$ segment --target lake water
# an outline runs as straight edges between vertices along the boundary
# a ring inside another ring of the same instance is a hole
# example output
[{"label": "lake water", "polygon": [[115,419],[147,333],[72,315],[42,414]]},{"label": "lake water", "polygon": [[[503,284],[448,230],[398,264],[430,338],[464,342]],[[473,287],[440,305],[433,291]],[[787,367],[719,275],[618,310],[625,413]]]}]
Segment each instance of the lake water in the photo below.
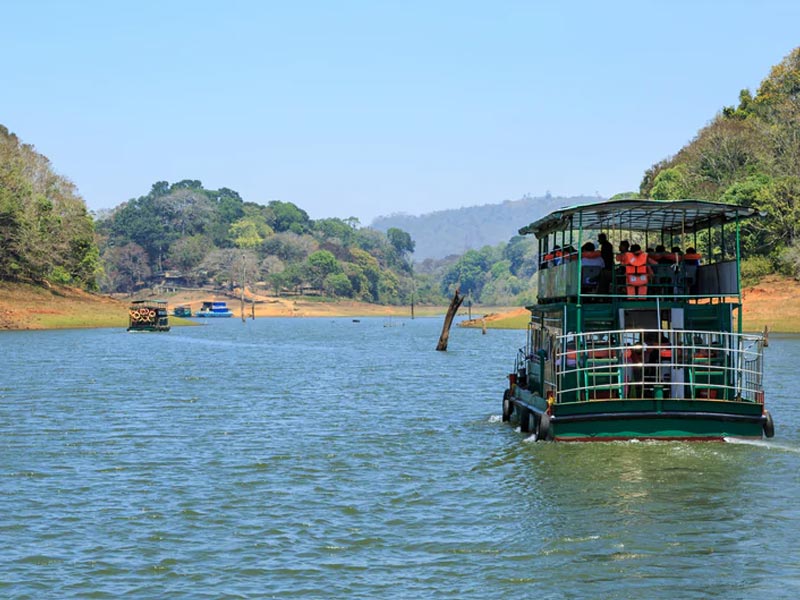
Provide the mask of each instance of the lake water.
[{"label": "lake water", "polygon": [[525,332],[452,329],[448,353],[435,352],[442,319],[362,319],[358,324],[349,319],[226,319],[160,334],[131,334],[113,329],[1,333],[0,344],[0,597],[7,598],[566,598],[797,598],[800,593],[800,415],[797,400],[800,338],[773,336],[767,352],[767,401],[776,423],[776,437],[764,443],[635,443],[572,444],[532,443],[500,420],[502,391]]}]

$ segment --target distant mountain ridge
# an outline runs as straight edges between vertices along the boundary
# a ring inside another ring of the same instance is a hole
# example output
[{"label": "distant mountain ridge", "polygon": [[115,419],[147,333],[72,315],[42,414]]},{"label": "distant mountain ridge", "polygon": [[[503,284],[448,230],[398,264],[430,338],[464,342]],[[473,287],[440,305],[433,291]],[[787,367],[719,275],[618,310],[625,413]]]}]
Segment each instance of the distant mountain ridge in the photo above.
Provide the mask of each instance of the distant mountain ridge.
[{"label": "distant mountain ridge", "polygon": [[457,254],[461,254],[470,249],[478,249],[488,245],[493,246],[507,241],[516,234],[520,228],[561,207],[579,205],[603,200],[595,196],[555,197],[548,194],[542,197],[523,196],[520,200],[438,211],[418,216],[401,213],[377,217],[370,226],[384,232],[393,226],[409,233],[415,243],[414,261],[420,262],[428,258],[438,259]]}]

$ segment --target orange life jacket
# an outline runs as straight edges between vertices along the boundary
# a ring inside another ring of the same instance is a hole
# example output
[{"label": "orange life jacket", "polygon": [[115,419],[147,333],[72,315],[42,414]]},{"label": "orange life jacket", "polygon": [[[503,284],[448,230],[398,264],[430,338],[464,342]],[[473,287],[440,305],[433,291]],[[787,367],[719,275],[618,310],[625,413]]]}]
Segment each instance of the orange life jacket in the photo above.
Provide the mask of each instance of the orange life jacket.
[{"label": "orange life jacket", "polygon": [[702,260],[702,255],[698,253],[694,253],[690,254],[685,254],[681,259],[686,263],[692,265],[699,265],[701,258]]},{"label": "orange life jacket", "polygon": [[648,257],[646,253],[642,252],[636,254],[629,252],[626,255],[625,266],[626,278],[628,285],[636,287],[648,284],[648,274],[650,271],[648,264]]}]

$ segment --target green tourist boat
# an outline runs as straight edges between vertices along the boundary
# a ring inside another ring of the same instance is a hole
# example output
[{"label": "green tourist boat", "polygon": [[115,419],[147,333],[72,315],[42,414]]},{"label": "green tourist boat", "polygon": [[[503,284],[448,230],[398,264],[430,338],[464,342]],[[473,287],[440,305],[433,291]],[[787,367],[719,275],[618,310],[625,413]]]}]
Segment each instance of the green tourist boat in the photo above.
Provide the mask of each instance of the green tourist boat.
[{"label": "green tourist boat", "polygon": [[[748,207],[693,200],[619,200],[566,208],[552,213],[520,230],[520,235],[535,234],[539,242],[538,304],[527,307],[531,314],[525,348],[519,349],[503,400],[503,418],[539,440],[577,441],[644,440],[713,440],[772,437],[775,425],[764,404],[763,371],[764,335],[742,334],[742,298],[740,272],[740,223],[756,214]],[[604,240],[599,249],[586,242]],[[629,247],[610,247],[625,240]]]}]

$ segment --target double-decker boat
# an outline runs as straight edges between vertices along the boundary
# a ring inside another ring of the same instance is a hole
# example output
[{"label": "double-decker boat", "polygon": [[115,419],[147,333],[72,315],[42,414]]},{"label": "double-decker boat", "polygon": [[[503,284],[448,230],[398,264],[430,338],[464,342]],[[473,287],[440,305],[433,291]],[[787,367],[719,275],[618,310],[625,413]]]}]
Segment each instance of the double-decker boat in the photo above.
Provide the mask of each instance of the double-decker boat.
[{"label": "double-decker boat", "polygon": [[167,302],[164,300],[134,300],[129,307],[129,323],[127,331],[132,332],[165,332],[170,330],[167,308]]},{"label": "double-decker boat", "polygon": [[[756,213],[747,207],[696,200],[618,200],[565,208],[520,229],[520,235],[535,234],[539,242],[538,304],[527,307],[531,314],[526,344],[518,353],[503,400],[503,420],[518,423],[521,430],[543,440],[576,441],[601,441],[635,439],[680,440],[715,440],[772,437],[775,425],[764,405],[763,370],[764,335],[742,333],[742,298],[740,268],[740,223]],[[604,241],[599,251],[586,243],[594,238]],[[621,246],[616,254],[607,240],[613,240]],[[706,249],[703,257],[696,248]]]}]

